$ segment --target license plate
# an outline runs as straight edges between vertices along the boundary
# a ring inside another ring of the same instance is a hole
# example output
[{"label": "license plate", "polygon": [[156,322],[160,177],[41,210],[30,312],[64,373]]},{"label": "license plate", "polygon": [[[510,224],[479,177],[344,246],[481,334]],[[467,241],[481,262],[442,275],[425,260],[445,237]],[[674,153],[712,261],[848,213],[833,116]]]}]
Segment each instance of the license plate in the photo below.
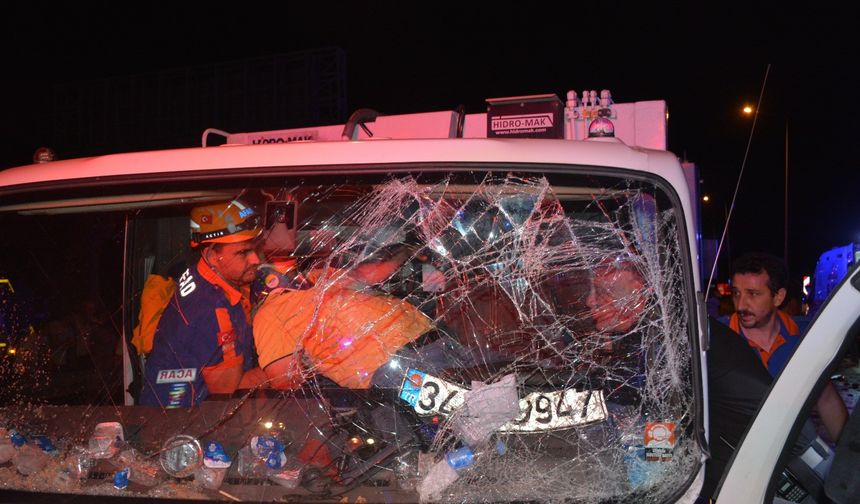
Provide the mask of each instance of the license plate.
[{"label": "license plate", "polygon": [[[579,391],[572,389],[549,392],[533,392],[520,400],[521,415],[498,430],[508,432],[532,432],[559,429],[585,425],[604,421],[607,417],[607,411],[602,390],[591,390]],[[438,415],[447,416],[463,405],[466,388],[414,369],[409,369],[400,392],[400,398],[409,404],[419,415],[426,416]]]}]

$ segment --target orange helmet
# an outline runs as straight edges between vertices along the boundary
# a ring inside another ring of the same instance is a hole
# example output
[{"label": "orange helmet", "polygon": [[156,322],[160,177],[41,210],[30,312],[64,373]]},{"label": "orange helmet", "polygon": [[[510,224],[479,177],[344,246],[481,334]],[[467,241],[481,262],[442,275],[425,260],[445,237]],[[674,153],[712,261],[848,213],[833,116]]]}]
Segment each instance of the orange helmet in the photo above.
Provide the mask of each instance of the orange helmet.
[{"label": "orange helmet", "polygon": [[195,247],[204,243],[236,243],[256,238],[262,231],[261,217],[251,206],[245,204],[238,200],[196,207],[191,210],[191,245]]}]

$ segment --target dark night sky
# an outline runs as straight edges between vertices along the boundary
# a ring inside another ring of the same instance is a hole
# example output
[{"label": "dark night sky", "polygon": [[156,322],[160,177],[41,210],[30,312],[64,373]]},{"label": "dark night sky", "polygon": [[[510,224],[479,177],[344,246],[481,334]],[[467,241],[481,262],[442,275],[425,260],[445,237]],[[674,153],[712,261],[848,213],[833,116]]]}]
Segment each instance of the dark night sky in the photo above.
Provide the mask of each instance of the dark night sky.
[{"label": "dark night sky", "polygon": [[[790,135],[789,253],[793,275],[811,272],[818,255],[826,249],[860,239],[857,161],[844,148],[856,144],[858,106],[854,97],[858,82],[850,67],[857,58],[856,44],[847,33],[850,17],[831,10],[819,16],[805,11],[788,20],[767,16],[738,19],[748,14],[729,12],[721,17],[705,10],[640,13],[602,7],[613,3],[560,7],[504,8],[498,3],[465,7],[460,3],[425,3],[420,11],[408,12],[397,2],[323,3],[317,9],[294,3],[236,3],[230,7],[207,3],[179,7],[166,3],[148,3],[146,9],[125,7],[119,2],[46,6],[37,2],[24,5],[5,4],[1,22],[4,52],[2,89],[4,118],[0,135],[0,168],[26,163],[50,134],[52,86],[56,83],[125,75],[324,47],[342,47],[348,56],[348,108],[369,107],[388,114],[450,109],[464,103],[468,112],[481,112],[488,97],[609,88],[618,102],[665,98],[670,107],[670,150],[697,163],[711,202],[704,212],[704,234],[718,234],[743,158],[751,121],[739,115],[741,104],[757,99],[769,60],[773,61],[760,117],[730,233],[731,254],[760,249],[782,256],[784,127],[788,120]],[[715,28],[702,28],[725,17]]]}]

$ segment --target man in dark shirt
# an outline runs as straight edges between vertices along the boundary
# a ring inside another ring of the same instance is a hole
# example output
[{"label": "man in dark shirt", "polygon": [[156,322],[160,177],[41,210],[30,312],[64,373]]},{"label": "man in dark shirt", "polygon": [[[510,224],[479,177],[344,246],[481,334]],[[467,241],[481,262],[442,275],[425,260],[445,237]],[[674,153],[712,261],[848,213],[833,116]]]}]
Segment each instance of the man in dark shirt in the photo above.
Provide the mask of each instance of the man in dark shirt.
[{"label": "man in dark shirt", "polygon": [[[736,311],[729,321],[729,327],[748,343],[747,353],[752,353],[760,358],[761,363],[774,378],[781,372],[801,340],[800,330],[790,316],[780,309],[786,299],[787,273],[781,260],[768,254],[758,253],[749,253],[737,259],[733,264],[732,285],[732,296]],[[848,418],[846,407],[832,383],[827,383],[816,404],[822,422],[832,440],[837,441]]]},{"label": "man in dark shirt", "polygon": [[743,341],[725,325],[709,317],[710,345],[707,356],[710,423],[709,440],[711,455],[706,464],[706,472],[702,495],[708,497],[712,495],[736,447],[770,387],[772,378]]}]

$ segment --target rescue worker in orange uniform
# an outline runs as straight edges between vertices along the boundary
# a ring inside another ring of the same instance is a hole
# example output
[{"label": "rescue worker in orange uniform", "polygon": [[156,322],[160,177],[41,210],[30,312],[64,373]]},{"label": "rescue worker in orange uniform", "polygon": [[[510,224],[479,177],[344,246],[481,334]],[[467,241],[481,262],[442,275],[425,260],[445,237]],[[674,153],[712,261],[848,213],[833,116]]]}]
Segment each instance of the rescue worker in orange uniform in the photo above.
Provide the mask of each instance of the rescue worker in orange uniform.
[{"label": "rescue worker in orange uniform", "polygon": [[261,218],[252,207],[238,200],[195,207],[191,212],[191,246],[199,250],[200,258],[196,265],[185,270],[177,280],[175,290],[157,325],[150,355],[147,360],[140,403],[168,408],[194,406],[211,394],[232,393],[238,388],[250,388],[265,382],[265,375],[255,364],[255,352],[250,322],[250,303],[247,295],[260,261],[256,247],[256,239],[262,231]]},{"label": "rescue worker in orange uniform", "polygon": [[[397,386],[396,379],[384,376],[391,359],[407,345],[432,329],[430,319],[408,302],[372,289],[393,275],[412,253],[407,247],[396,247],[377,251],[368,259],[349,269],[335,269],[309,274],[315,286],[304,290],[287,290],[270,294],[254,316],[254,338],[259,354],[259,362],[275,389],[292,389],[298,387],[313,373],[318,373],[346,388],[366,389],[373,385]],[[405,372],[406,362],[400,368]]]}]

